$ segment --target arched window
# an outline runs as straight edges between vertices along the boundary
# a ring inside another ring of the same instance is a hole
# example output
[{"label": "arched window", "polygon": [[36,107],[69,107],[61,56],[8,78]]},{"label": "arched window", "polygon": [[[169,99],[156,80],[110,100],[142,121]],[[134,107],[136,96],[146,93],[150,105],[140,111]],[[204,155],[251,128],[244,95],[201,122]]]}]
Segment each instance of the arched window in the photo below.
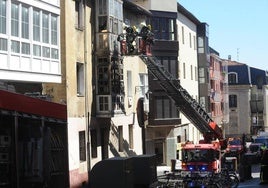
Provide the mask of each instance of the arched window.
[{"label": "arched window", "polygon": [[229,84],[233,84],[238,83],[237,74],[238,73],[229,73],[228,76],[228,82]]}]

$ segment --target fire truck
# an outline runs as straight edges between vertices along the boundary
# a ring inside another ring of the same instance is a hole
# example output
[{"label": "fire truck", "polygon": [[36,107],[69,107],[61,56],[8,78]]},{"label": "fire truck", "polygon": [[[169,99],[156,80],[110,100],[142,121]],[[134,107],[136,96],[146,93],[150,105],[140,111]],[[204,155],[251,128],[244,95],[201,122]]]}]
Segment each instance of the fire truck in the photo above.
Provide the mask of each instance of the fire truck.
[{"label": "fire truck", "polygon": [[[200,141],[199,144],[187,143],[183,144],[182,149],[183,157],[182,162],[182,166],[183,170],[199,170],[208,171],[208,170],[217,172],[221,170],[220,169],[221,154],[220,150],[225,148],[227,146],[226,141],[223,137],[223,133],[220,127],[214,122],[210,116],[198,102],[180,85],[180,81],[165,69],[165,68],[156,57],[152,56],[150,49],[153,39],[152,40],[153,35],[150,31],[150,27],[144,27],[141,34],[136,34],[135,36],[142,36],[141,40],[144,41],[138,43],[144,45],[139,52],[141,52],[140,57],[147,66],[149,72],[153,75],[167,95],[174,101],[176,106],[193,124],[203,135],[204,140]],[[126,49],[122,46],[130,46],[134,39],[132,40],[126,40],[127,45],[123,45],[121,40],[121,49]],[[197,156],[197,159],[192,158]]]}]

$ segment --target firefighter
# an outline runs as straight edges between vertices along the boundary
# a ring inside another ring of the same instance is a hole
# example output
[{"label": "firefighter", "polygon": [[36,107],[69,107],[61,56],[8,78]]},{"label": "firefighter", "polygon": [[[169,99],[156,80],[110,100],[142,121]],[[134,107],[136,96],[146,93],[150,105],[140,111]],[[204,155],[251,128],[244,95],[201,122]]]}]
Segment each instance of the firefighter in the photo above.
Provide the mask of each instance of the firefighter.
[{"label": "firefighter", "polygon": [[268,182],[268,150],[266,149],[264,150],[263,151],[263,152],[261,160],[261,164],[260,177],[260,184],[267,184]]}]

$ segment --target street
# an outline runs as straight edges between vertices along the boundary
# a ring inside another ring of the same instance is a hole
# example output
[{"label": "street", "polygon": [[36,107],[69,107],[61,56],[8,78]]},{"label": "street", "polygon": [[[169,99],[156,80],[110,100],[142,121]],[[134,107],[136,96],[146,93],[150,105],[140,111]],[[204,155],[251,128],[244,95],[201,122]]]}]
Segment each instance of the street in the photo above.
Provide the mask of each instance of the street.
[{"label": "street", "polygon": [[[259,164],[255,164],[251,166],[251,171],[252,179],[241,182],[240,183],[238,187],[239,188],[267,188],[268,186],[268,184],[260,184],[260,166]],[[158,166],[157,169],[157,173],[158,175],[162,175],[164,171],[170,171],[170,167],[164,166]]]},{"label": "street", "polygon": [[237,187],[241,188],[243,187],[254,188],[263,187],[261,188],[268,187],[268,184],[266,184],[260,185],[260,165],[256,164],[254,165],[252,165],[251,168],[252,179],[244,181],[245,182],[240,182],[239,186]]}]

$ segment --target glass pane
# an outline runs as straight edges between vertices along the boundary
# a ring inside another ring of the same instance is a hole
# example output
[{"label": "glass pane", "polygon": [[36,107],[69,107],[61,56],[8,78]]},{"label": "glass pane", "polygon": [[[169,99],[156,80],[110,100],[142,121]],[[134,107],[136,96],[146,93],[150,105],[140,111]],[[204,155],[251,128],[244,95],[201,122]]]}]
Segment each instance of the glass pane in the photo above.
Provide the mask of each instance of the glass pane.
[{"label": "glass pane", "polygon": [[43,57],[51,58],[50,57],[50,48],[46,47],[42,47],[42,51]]},{"label": "glass pane", "polygon": [[39,45],[33,45],[33,55],[36,56],[41,56],[41,46]]},{"label": "glass pane", "polygon": [[11,51],[15,53],[20,53],[20,43],[17,41],[11,41]]},{"label": "glass pane", "polygon": [[7,39],[0,38],[0,50],[5,51],[7,51]]},{"label": "glass pane", "polygon": [[57,17],[55,16],[51,16],[51,43],[55,45],[57,45],[58,41],[57,43],[57,32],[58,28],[57,23]]},{"label": "glass pane", "polygon": [[22,43],[21,48],[22,55],[23,54],[30,54],[30,44],[28,43]]},{"label": "glass pane", "polygon": [[58,53],[58,49],[56,49],[52,48],[51,51],[51,58],[56,59],[60,58],[59,57]]},{"label": "glass pane", "polygon": [[6,1],[0,0],[0,33],[6,34]]},{"label": "glass pane", "polygon": [[21,20],[22,18],[21,23],[21,32],[22,38],[24,38],[28,39],[29,37],[29,13],[28,8],[24,7],[22,7]]},{"label": "glass pane", "polygon": [[19,9],[18,5],[14,4],[12,4],[11,9],[11,35],[13,36],[17,36],[18,38],[19,32]]},{"label": "glass pane", "polygon": [[33,40],[38,41],[40,41],[40,15],[39,11],[34,10],[33,13]]},{"label": "glass pane", "polygon": [[42,32],[43,42],[45,43],[49,43],[49,18],[48,14],[43,13],[42,20]]}]

